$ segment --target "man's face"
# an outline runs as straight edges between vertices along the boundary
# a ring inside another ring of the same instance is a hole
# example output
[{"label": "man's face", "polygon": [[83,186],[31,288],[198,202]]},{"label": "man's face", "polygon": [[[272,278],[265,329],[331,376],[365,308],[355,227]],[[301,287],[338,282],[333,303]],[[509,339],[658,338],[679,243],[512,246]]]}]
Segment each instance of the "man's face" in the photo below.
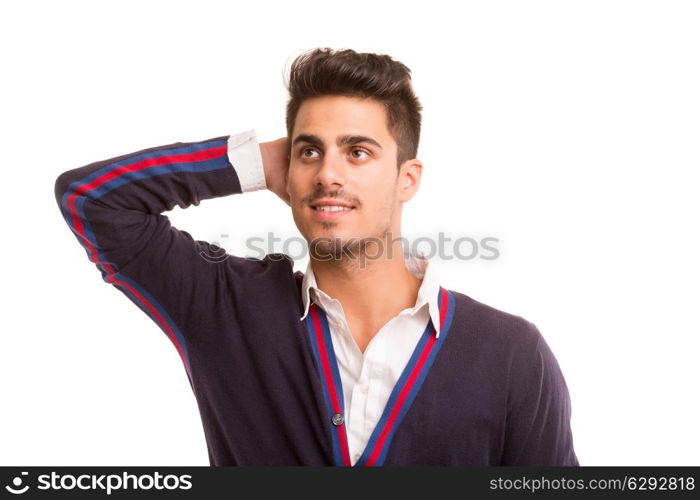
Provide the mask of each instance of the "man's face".
[{"label": "man's face", "polygon": [[400,231],[400,206],[404,198],[399,195],[401,175],[397,175],[397,144],[388,130],[386,109],[376,100],[341,96],[321,96],[305,100],[299,108],[291,140],[290,164],[287,188],[296,225],[309,244],[312,254],[319,251],[328,257],[332,255],[339,257],[341,248],[354,249],[353,254],[357,254],[358,242],[370,238],[383,238],[389,231],[395,239]]}]

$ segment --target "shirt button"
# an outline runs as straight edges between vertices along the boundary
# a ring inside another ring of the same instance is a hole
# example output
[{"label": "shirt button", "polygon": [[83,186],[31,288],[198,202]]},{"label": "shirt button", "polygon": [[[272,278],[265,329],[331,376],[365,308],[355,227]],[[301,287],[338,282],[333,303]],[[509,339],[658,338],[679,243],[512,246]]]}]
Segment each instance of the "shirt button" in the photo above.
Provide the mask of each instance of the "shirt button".
[{"label": "shirt button", "polygon": [[354,459],[355,463],[356,462],[359,460],[360,454],[358,453],[359,454],[355,454]]},{"label": "shirt button", "polygon": [[344,422],[344,417],[342,413],[337,413],[332,416],[332,421],[333,425],[338,426],[342,425]]}]

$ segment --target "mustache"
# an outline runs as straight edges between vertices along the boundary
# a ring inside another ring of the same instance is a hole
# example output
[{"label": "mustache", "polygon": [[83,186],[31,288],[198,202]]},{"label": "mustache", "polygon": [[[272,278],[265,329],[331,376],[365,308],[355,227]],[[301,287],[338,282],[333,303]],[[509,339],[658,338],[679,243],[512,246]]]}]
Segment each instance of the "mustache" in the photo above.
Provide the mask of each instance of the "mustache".
[{"label": "mustache", "polygon": [[349,197],[343,193],[337,192],[331,193],[323,193],[315,194],[308,199],[308,204],[312,204],[317,201],[325,198],[338,200],[354,206],[359,207],[361,204],[360,200],[355,197]]}]

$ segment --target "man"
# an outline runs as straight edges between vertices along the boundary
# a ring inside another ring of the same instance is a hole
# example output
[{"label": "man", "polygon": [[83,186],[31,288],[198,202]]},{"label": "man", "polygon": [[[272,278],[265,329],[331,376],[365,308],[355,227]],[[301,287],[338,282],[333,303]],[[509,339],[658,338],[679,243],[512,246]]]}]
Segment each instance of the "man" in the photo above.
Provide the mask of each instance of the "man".
[{"label": "man", "polygon": [[[297,58],[290,69],[286,138],[258,144],[254,131],[197,142],[166,144],[63,172],[56,181],[56,198],[67,223],[107,281],[123,292],[164,330],[180,354],[200,409],[211,465],[578,465],[570,428],[570,404],[567,386],[556,360],[538,329],[526,319],[497,310],[441,285],[435,271],[421,255],[404,254],[401,242],[401,210],[419,188],[423,164],[417,159],[421,105],[412,91],[409,68],[385,55],[316,49]],[[212,247],[171,226],[164,212],[178,205],[184,208],[205,199],[265,189],[272,191],[290,206],[296,225],[309,244],[310,260],[305,273],[295,272],[290,257],[275,253],[256,259],[230,255],[214,259]]]}]

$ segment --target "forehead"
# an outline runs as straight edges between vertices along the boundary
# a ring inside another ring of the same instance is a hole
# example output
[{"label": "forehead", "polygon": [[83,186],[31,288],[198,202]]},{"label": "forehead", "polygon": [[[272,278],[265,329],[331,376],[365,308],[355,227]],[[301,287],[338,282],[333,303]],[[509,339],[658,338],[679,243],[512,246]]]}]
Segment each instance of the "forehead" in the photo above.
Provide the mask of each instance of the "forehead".
[{"label": "forehead", "polygon": [[307,99],[303,101],[298,111],[293,132],[293,139],[302,134],[315,135],[327,142],[333,142],[338,135],[358,135],[365,136],[375,139],[386,150],[393,140],[388,129],[387,113],[383,104],[371,98],[365,98],[341,96],[321,96]]}]

